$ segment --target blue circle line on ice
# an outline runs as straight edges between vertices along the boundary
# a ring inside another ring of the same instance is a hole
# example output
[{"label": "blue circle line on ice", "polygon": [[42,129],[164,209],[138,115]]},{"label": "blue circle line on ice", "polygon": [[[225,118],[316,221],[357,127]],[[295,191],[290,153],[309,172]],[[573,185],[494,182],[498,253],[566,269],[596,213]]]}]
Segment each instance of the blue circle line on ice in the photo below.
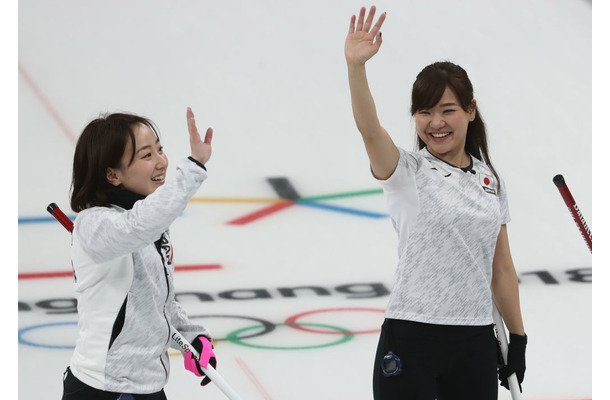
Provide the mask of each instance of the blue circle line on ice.
[{"label": "blue circle line on ice", "polygon": [[56,345],[40,343],[25,339],[24,335],[28,332],[44,328],[60,326],[72,325],[76,326],[78,323],[74,321],[68,322],[61,322],[42,324],[35,325],[19,329],[18,334],[18,343],[32,346],[37,347],[57,349],[72,349],[75,347],[72,345]]}]

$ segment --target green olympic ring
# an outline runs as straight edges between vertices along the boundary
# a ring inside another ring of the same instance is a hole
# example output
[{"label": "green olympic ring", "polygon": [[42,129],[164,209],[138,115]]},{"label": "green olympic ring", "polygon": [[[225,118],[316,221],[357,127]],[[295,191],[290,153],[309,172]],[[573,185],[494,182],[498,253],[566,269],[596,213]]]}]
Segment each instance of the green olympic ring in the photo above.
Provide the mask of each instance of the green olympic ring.
[{"label": "green olympic ring", "polygon": [[320,345],[304,346],[273,346],[257,345],[243,342],[239,337],[241,333],[259,328],[264,328],[264,325],[256,325],[236,330],[227,335],[226,339],[232,343],[248,347],[260,349],[281,350],[304,350],[322,348],[341,344],[350,341],[355,336],[348,330],[330,325],[310,323],[280,323],[275,326],[306,326],[330,329],[340,332],[344,334],[340,339],[332,342]]}]

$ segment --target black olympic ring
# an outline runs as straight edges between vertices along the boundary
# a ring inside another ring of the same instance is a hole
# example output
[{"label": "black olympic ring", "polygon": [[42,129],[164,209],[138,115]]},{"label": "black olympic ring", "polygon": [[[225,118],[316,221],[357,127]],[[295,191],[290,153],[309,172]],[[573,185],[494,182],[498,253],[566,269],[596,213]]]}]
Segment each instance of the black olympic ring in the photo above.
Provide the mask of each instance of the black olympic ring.
[{"label": "black olympic ring", "polygon": [[[252,338],[264,335],[273,331],[276,329],[276,324],[266,320],[258,318],[246,316],[233,315],[213,314],[205,314],[199,315],[189,316],[189,319],[202,318],[232,318],[250,320],[254,321],[260,324],[263,329],[259,332],[257,332],[239,337],[239,339],[243,339]],[[224,341],[228,340],[226,337],[222,338],[213,337],[213,341]]]}]

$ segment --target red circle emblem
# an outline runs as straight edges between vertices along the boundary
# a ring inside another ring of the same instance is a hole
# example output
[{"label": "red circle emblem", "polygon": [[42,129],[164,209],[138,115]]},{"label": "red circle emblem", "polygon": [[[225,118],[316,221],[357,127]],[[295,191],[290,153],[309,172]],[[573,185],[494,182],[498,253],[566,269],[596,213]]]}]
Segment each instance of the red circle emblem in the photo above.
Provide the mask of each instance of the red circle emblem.
[{"label": "red circle emblem", "polygon": [[486,177],[484,179],[484,184],[488,186],[489,184],[490,186],[490,179]]}]

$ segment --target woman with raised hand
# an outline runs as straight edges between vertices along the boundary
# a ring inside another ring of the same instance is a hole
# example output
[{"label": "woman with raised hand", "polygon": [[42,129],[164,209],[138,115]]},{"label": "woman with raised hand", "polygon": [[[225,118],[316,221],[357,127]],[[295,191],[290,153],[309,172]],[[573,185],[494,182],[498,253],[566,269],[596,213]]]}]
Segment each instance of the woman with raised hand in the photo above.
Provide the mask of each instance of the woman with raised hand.
[{"label": "woman with raised hand", "polygon": [[[187,120],[191,153],[177,164],[175,177],[166,180],[168,162],[154,124],[148,119],[134,114],[120,113],[105,115],[90,122],[79,137],[74,156],[71,201],[71,208],[78,213],[74,223],[72,239],[72,256],[75,295],[78,305],[78,335],[74,352],[64,378],[63,400],[110,400],[121,399],[166,400],[163,388],[168,381],[170,365],[168,351],[172,326],[182,334],[202,356],[196,361],[189,352],[184,357],[185,368],[199,376],[204,376],[202,367],[217,365],[210,334],[204,327],[192,324],[175,297],[173,282],[173,249],[169,239],[169,226],[182,212],[207,176],[206,164],[211,155],[212,128],[208,129],[203,140],[197,129],[193,113],[188,107]],[[209,377],[203,377],[202,385],[209,383]]]},{"label": "woman with raised hand", "polygon": [[451,62],[436,62],[424,68],[417,76],[412,89],[411,114],[414,118],[418,139],[418,150],[410,152],[396,146],[379,121],[368,83],[365,65],[379,50],[382,43],[381,28],[386,18],[385,12],[374,22],[375,6],[367,13],[363,7],[358,16],[352,16],[345,44],[345,52],[354,118],[363,139],[373,176],[380,182],[386,197],[392,222],[398,235],[398,264],[374,363],[373,386],[375,399],[427,400],[440,399],[488,400],[497,398],[498,388],[497,351],[492,312],[494,301],[503,317],[510,333],[508,364],[499,370],[502,386],[507,386],[507,376],[516,372],[520,384],[524,376],[526,338],[520,308],[518,281],[510,251],[506,225],[510,219],[505,185],[493,166],[488,153],[486,130],[475,100],[472,85],[466,71]]}]

